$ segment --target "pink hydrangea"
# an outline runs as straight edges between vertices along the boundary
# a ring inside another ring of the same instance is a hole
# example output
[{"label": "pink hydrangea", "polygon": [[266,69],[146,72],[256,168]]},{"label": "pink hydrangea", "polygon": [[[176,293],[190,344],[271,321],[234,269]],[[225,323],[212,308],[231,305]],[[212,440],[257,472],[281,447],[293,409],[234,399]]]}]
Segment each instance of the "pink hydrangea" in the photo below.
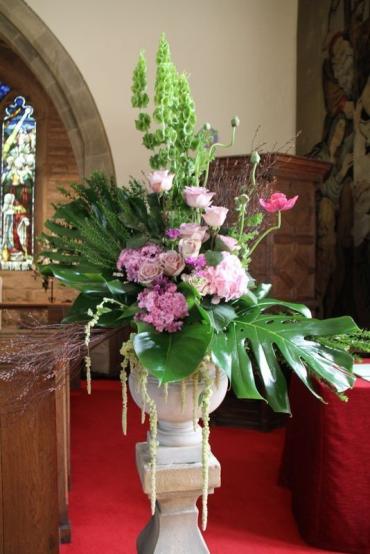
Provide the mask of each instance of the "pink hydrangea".
[{"label": "pink hydrangea", "polygon": [[140,248],[134,249],[126,248],[121,252],[117,262],[117,269],[121,271],[126,270],[127,279],[130,281],[139,282],[140,278],[139,277],[140,271],[145,262],[159,262],[159,256],[162,251],[161,247],[155,244],[148,244]]},{"label": "pink hydrangea", "polygon": [[188,308],[185,296],[182,293],[178,292],[175,284],[164,278],[160,282],[153,287],[146,289],[138,295],[138,305],[143,311],[136,315],[136,319],[153,325],[156,330],[160,332],[166,331],[170,333],[176,332],[180,330],[183,324],[183,319],[188,316]]},{"label": "pink hydrangea", "polygon": [[201,294],[208,294],[213,296],[212,302],[217,303],[222,299],[228,301],[240,298],[247,290],[249,278],[238,257],[228,252],[223,252],[223,259],[217,266],[208,266],[204,269],[197,272],[197,276],[202,278],[206,283],[202,288]]}]

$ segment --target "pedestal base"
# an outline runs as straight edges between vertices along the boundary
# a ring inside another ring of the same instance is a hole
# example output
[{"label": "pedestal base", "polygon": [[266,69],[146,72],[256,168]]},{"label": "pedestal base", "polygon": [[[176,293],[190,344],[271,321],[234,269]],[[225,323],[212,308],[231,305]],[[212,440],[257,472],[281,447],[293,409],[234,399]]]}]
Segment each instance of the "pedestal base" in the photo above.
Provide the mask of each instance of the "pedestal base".
[{"label": "pedestal base", "polygon": [[[157,481],[157,502],[155,514],[139,536],[137,543],[137,554],[205,554],[210,553],[198,527],[198,510],[195,503],[202,492],[202,468],[200,462],[195,463],[175,463],[163,465],[157,465],[156,477]],[[137,443],[136,448],[136,461],[144,492],[150,496],[150,481],[149,451],[147,443]],[[220,465],[216,458],[211,453],[209,463],[209,493],[213,493],[215,487],[219,487],[221,482],[220,475],[221,470]],[[171,447],[175,450],[179,447]]]}]

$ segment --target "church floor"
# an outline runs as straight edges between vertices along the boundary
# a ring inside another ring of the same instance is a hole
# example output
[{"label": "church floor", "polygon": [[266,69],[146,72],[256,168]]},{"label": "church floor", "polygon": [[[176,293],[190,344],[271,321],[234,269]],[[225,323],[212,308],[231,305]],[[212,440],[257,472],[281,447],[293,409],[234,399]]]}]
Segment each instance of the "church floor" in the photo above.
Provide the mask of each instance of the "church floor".
[{"label": "church floor", "polygon": [[[136,554],[135,539],[149,517],[149,504],[141,489],[135,467],[134,448],[135,442],[145,440],[145,427],[140,424],[139,410],[130,403],[128,425],[128,437],[123,437],[121,430],[121,395],[119,383],[110,381],[96,381],[93,385],[93,394],[89,397],[83,388],[72,392],[72,489],[70,499],[70,515],[72,523],[72,544],[62,546],[60,554]],[[298,534],[290,508],[290,497],[288,491],[276,485],[283,440],[283,431],[279,430],[266,434],[244,429],[213,427],[211,431],[212,450],[222,463],[222,485],[209,500],[209,522],[205,537],[212,554],[318,554],[327,552],[306,546]]]}]

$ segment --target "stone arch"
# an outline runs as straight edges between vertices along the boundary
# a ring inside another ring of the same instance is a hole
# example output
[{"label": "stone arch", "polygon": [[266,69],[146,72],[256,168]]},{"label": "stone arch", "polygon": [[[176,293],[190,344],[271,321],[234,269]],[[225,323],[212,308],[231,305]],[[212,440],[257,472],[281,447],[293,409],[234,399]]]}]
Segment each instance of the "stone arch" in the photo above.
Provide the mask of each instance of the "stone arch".
[{"label": "stone arch", "polygon": [[112,156],[108,140],[103,123],[92,95],[78,68],[68,53],[55,36],[45,24],[23,0],[0,0],[0,35],[19,56],[33,73],[53,101],[68,134],[81,177],[87,176],[94,170],[102,170],[109,176],[115,176]]}]

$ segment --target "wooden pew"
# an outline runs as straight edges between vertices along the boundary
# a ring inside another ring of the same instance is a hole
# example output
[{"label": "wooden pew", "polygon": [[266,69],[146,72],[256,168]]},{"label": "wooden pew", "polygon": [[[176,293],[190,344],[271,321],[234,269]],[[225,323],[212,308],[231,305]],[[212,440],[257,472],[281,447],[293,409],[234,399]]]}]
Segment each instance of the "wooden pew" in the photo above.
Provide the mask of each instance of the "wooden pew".
[{"label": "wooden pew", "polygon": [[[6,449],[5,457],[7,466],[12,464],[12,457],[18,457],[20,463],[14,467],[15,477],[11,478],[8,474],[0,471],[0,534],[0,554],[42,554],[58,552],[54,545],[55,541],[65,543],[71,542],[71,529],[68,513],[69,493],[71,478],[70,447],[70,378],[81,362],[77,359],[70,363],[61,359],[50,360],[50,364],[54,364],[55,382],[49,384],[49,391],[41,389],[46,386],[42,378],[34,384],[32,395],[41,397],[37,402],[33,401],[22,410],[16,420],[18,426],[15,432],[19,438],[13,450],[9,450],[11,435],[8,443],[2,444],[2,428],[6,428],[14,414],[7,414],[6,406],[0,407],[0,450]],[[92,350],[102,342],[109,341],[114,355],[110,357],[114,371],[118,373],[120,360],[119,349],[128,332],[120,329],[102,330],[91,346]],[[12,338],[22,335],[44,336],[48,341],[48,332],[47,328],[29,330],[25,329],[3,329],[0,334],[0,349],[6,346]],[[24,465],[31,476],[30,481],[44,479],[42,501],[40,501],[37,490],[42,489],[41,484],[37,489],[27,481],[15,476],[23,471]],[[0,377],[0,398],[16,398],[18,389],[15,383],[6,390]],[[27,424],[31,414],[36,414],[35,426],[39,438],[33,443],[33,436]],[[21,500],[23,487],[26,491],[27,502],[18,504],[11,501],[14,495]],[[38,455],[29,460],[26,454],[38,451]],[[39,514],[38,519],[43,521],[43,526],[34,520],[34,514]],[[55,501],[56,507],[57,532],[55,530]],[[49,460],[45,469],[45,459]],[[24,425],[27,431],[22,431]],[[19,485],[14,485],[15,480]],[[38,386],[40,390],[34,389]]]},{"label": "wooden pew", "polygon": [[[58,505],[57,470],[56,417],[56,408],[54,394],[45,391],[45,380],[35,378],[32,387],[32,394],[38,397],[28,404],[25,397],[25,406],[17,406],[17,410],[11,404],[19,395],[20,380],[1,381],[0,432],[1,464],[0,469],[0,553],[5,554],[55,554],[59,552]],[[2,365],[0,372],[7,369]]]},{"label": "wooden pew", "polygon": [[57,362],[57,374],[60,381],[55,392],[56,420],[57,454],[58,482],[59,525],[60,539],[60,543],[67,543],[71,542],[71,527],[68,514],[70,479],[71,464],[70,463],[70,386],[69,363],[62,360]]},{"label": "wooden pew", "polygon": [[[43,403],[48,403],[53,412],[52,416],[38,422],[43,425],[42,433],[47,445],[42,448],[40,456],[36,458],[38,464],[36,468],[32,463],[29,467],[31,472],[38,472],[43,463],[43,454],[49,451],[48,449],[54,449],[55,464],[50,463],[49,471],[44,472],[44,478],[49,484],[50,490],[47,496],[50,503],[50,518],[54,512],[54,494],[57,494],[57,527],[58,531],[57,542],[70,542],[71,532],[68,514],[68,497],[70,477],[70,424],[69,401],[69,364],[61,360],[55,360],[55,382],[50,384],[50,391],[46,392],[40,389],[41,400],[32,400],[26,410],[36,411],[43,408]],[[40,331],[10,330],[1,332],[0,341],[0,347],[7,344],[11,338],[21,334],[33,333],[39,336],[44,334],[46,341],[48,332],[44,330]],[[16,397],[17,391],[9,389],[7,394],[8,398]],[[36,511],[40,508],[36,493],[33,500]],[[31,549],[18,550],[19,554],[33,552]],[[12,510],[16,521],[18,507]],[[44,537],[48,534],[45,526],[42,531]],[[21,412],[20,421],[25,417],[25,412]],[[23,462],[17,469],[22,472]],[[28,442],[32,442],[32,434],[28,437]],[[6,413],[3,425],[7,424]],[[37,397],[37,391],[33,390],[33,395]],[[51,525],[51,520],[46,518],[47,523]],[[14,414],[9,414],[9,417],[14,419]],[[41,377],[39,387],[43,386]],[[13,554],[13,550],[9,550],[8,554]],[[4,445],[0,444],[1,453]],[[18,446],[22,448],[20,442]],[[4,554],[8,553],[5,549]]]}]

